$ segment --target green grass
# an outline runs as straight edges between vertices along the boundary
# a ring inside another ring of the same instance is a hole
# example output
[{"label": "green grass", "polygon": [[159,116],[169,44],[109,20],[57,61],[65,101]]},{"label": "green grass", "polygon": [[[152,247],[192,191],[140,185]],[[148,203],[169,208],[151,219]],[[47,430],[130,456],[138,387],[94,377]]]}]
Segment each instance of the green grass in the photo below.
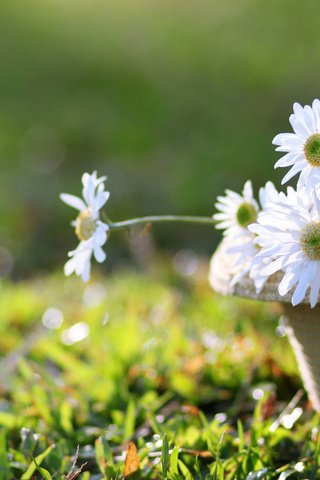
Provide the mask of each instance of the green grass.
[{"label": "green grass", "polygon": [[[319,419],[307,405],[305,395],[283,420],[281,413],[301,386],[294,360],[286,339],[276,334],[279,314],[278,306],[214,296],[200,270],[193,280],[179,277],[168,268],[148,275],[132,271],[117,272],[106,281],[96,277],[88,288],[74,278],[65,280],[60,276],[37,279],[30,283],[1,284],[0,307],[0,392],[0,480],[55,478],[109,479],[124,478],[177,479],[317,479],[319,474],[318,433]],[[65,319],[58,329],[45,328],[41,320],[47,308],[55,308],[55,320]],[[72,326],[80,323],[84,339],[76,342]],[[126,453],[130,444],[129,453],[125,466]]]}]

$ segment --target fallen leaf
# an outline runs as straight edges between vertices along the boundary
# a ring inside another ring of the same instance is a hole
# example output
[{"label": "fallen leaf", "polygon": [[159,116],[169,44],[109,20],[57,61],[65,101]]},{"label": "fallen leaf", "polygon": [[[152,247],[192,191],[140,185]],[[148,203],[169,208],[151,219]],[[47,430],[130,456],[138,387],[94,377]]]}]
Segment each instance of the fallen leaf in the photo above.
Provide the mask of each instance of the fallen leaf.
[{"label": "fallen leaf", "polygon": [[133,478],[133,475],[139,472],[140,470],[140,464],[138,455],[136,447],[134,443],[130,442],[128,446],[128,447],[125,460],[124,471],[124,475],[125,479]]}]

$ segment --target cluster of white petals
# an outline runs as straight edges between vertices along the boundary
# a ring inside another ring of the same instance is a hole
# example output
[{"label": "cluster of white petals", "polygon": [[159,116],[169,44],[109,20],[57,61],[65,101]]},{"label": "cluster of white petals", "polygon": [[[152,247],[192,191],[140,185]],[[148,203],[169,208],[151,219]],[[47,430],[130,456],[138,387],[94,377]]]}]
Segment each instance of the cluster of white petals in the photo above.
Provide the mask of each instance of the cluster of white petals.
[{"label": "cluster of white petals", "polygon": [[[225,229],[224,234],[227,240],[225,243],[224,250],[229,257],[228,268],[228,273],[231,279],[231,286],[239,283],[244,276],[249,275],[254,282],[257,292],[261,291],[268,277],[260,274],[261,270],[266,265],[266,259],[256,256],[258,249],[255,244],[256,236],[249,230],[248,226],[256,221],[260,211],[269,203],[277,200],[279,194],[272,182],[268,182],[265,186],[260,189],[259,196],[260,207],[254,197],[251,182],[247,181],[245,184],[241,195],[230,190],[226,190],[226,196],[218,196],[218,201],[215,206],[220,211],[212,217],[218,222],[215,228]],[[211,265],[209,279],[212,283],[211,278],[215,273],[214,258]]]},{"label": "cluster of white petals", "polygon": [[86,282],[90,279],[91,263],[92,254],[97,262],[101,263],[106,259],[106,255],[102,248],[107,239],[108,224],[103,223],[100,219],[100,211],[107,201],[109,197],[109,192],[105,190],[104,184],[106,177],[97,178],[97,174],[94,170],[93,174],[84,173],[82,177],[82,183],[83,187],[82,192],[83,199],[76,196],[64,193],[60,195],[61,200],[65,203],[79,211],[77,218],[72,224],[75,228],[78,237],[80,242],[76,249],[68,253],[69,259],[64,268],[65,275],[69,276],[73,273],[81,277]]},{"label": "cluster of white petals", "polygon": [[[320,287],[320,101],[315,99],[311,106],[302,106],[295,102],[289,121],[293,129],[293,133],[278,134],[273,140],[277,150],[286,154],[276,162],[275,167],[291,167],[283,178],[282,185],[299,173],[296,190],[289,186],[285,192],[278,192],[271,181],[259,190],[259,202],[254,198],[252,184],[248,179],[241,194],[227,189],[225,196],[219,196],[216,203],[217,213],[213,216],[217,228],[224,230],[224,249],[230,260],[228,274],[231,278],[231,286],[240,282],[245,276],[250,277],[258,294],[262,291],[269,277],[278,272],[282,275],[278,288],[279,296],[291,295],[291,300],[293,305],[309,301],[312,308],[318,303]],[[97,178],[97,172],[82,175],[82,198],[63,193],[59,196],[65,203],[79,211],[77,218],[72,224],[80,241],[75,250],[69,252],[69,259],[65,266],[65,274],[77,273],[85,281],[89,281],[92,255],[99,262],[103,262],[107,256],[101,247],[106,243],[109,226],[100,219],[100,211],[110,197],[104,186],[106,177]]]},{"label": "cluster of white petals", "polygon": [[272,142],[278,146],[276,150],[287,153],[275,163],[275,167],[292,167],[282,180],[282,185],[299,173],[297,188],[288,187],[286,192],[278,192],[272,183],[268,182],[265,187],[260,189],[259,196],[260,206],[255,220],[246,225],[241,223],[241,216],[239,210],[250,203],[255,208],[257,204],[253,199],[251,183],[247,182],[242,196],[228,190],[225,197],[219,197],[216,206],[219,212],[213,216],[219,222],[216,228],[223,228],[228,241],[227,253],[230,253],[230,271],[232,284],[239,283],[244,275],[249,275],[254,283],[257,293],[261,292],[267,279],[276,272],[283,273],[278,288],[279,296],[290,294],[293,306],[308,300],[312,308],[318,303],[320,288],[320,110],[320,101],[315,99],[312,105],[303,107],[295,102],[294,112],[289,119],[295,133],[278,134]]},{"label": "cluster of white petals", "polygon": [[315,306],[318,300],[320,285],[320,203],[314,190],[312,197],[304,188],[295,192],[295,203],[289,202],[288,197],[280,198],[278,202],[269,204],[267,209],[259,214],[258,222],[249,226],[249,230],[257,236],[255,242],[261,248],[256,258],[265,259],[266,263],[260,274],[266,277],[283,270],[284,274],[278,288],[279,293],[282,297],[292,290],[292,304],[296,305],[303,302],[309,289],[310,303],[311,307]]},{"label": "cluster of white petals", "polygon": [[276,162],[275,167],[286,167],[291,166],[291,168],[282,180],[282,185],[300,172],[300,174],[297,185],[298,189],[304,186],[311,191],[315,187],[320,186],[320,101],[317,99],[313,101],[312,107],[307,105],[303,107],[296,102],[293,107],[294,113],[288,118],[295,133],[285,133],[277,135],[273,140],[273,144],[278,145],[276,150],[280,152],[288,152]]}]

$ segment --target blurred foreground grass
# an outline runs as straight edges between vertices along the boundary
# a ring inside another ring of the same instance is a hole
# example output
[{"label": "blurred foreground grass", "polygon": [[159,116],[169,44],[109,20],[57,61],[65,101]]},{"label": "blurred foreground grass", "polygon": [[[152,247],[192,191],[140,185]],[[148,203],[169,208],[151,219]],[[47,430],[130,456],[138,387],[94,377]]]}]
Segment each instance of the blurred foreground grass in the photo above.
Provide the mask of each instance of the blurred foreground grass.
[{"label": "blurred foreground grass", "polygon": [[0,393],[0,479],[74,478],[93,479],[139,478],[179,480],[184,478],[233,479],[318,478],[318,417],[305,407],[305,399],[282,415],[283,410],[300,386],[293,357],[285,339],[279,335],[277,306],[213,296],[201,267],[191,281],[168,270],[157,271],[157,276],[122,270],[105,281],[97,278],[86,288],[75,278],[65,279],[59,276],[39,278],[27,283],[2,283],[0,299]]}]

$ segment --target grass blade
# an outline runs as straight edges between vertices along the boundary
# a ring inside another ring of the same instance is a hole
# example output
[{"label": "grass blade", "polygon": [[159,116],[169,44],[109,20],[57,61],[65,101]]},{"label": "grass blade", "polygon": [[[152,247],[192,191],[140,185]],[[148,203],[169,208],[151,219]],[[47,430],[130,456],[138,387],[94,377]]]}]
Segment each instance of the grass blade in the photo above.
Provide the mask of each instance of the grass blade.
[{"label": "grass blade", "polygon": [[50,446],[45,450],[45,451],[37,456],[31,463],[28,468],[26,472],[22,475],[21,480],[31,480],[34,473],[38,468],[46,457],[48,456],[55,446],[54,444]]}]

